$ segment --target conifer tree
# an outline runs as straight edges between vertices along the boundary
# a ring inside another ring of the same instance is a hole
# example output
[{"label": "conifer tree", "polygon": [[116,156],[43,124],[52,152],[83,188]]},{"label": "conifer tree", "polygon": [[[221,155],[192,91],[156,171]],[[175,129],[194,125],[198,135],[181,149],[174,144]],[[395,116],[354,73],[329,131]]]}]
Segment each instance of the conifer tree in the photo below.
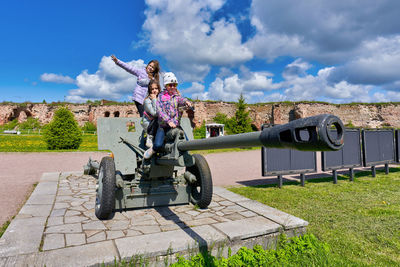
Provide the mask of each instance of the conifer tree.
[{"label": "conifer tree", "polygon": [[54,150],[57,149],[78,149],[82,141],[82,133],[75,119],[73,114],[67,107],[62,107],[57,109],[55,113],[52,121],[45,127],[44,138],[47,144],[48,149]]}]

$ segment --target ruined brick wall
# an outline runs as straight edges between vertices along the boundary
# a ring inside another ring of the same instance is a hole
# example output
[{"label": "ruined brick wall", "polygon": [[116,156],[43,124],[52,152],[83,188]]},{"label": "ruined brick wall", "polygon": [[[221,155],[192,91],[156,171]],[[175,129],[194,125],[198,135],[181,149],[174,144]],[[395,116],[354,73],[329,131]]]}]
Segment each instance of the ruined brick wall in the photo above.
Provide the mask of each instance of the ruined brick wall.
[{"label": "ruined brick wall", "polygon": [[[341,118],[344,124],[351,123],[355,126],[360,127],[368,127],[372,128],[385,126],[400,127],[400,104],[388,104],[384,105],[366,104],[337,105],[320,103],[280,103],[276,104],[257,104],[248,106],[248,110],[255,127],[260,128],[263,123],[283,124],[295,119],[326,113],[333,114]],[[140,117],[135,106],[136,105],[102,105],[96,106],[83,104],[79,105],[70,104],[68,107],[74,114],[76,119],[81,126],[88,121],[96,123],[98,117]],[[58,107],[54,105],[40,104],[4,104],[0,106],[0,125],[4,124],[14,119],[18,119],[19,123],[25,120],[29,117],[38,118],[41,123],[45,124],[50,122],[53,116],[54,112]],[[200,126],[204,120],[206,123],[213,122],[213,119],[218,112],[226,114],[229,117],[234,116],[236,109],[235,104],[220,102],[195,102],[195,113],[184,113],[184,116],[191,118],[194,126]]]}]

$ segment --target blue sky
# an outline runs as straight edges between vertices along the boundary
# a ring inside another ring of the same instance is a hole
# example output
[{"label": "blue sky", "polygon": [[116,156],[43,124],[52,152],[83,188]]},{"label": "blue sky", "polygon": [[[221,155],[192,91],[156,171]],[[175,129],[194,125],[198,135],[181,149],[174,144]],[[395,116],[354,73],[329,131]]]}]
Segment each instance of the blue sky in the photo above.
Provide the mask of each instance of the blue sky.
[{"label": "blue sky", "polygon": [[234,101],[243,93],[248,103],[279,101],[317,100],[336,103],[400,101],[400,2],[395,0],[363,0],[347,1],[309,0],[300,2],[296,0],[251,0],[235,1],[213,0],[162,0],[74,1],[17,0],[0,2],[0,52],[0,101],[30,102],[55,101],[84,102],[88,100],[103,99],[129,101],[136,82],[135,77],[118,68],[109,57],[114,53],[118,58],[135,66],[143,66],[152,59],[158,59],[164,71],[173,71],[177,75],[182,93],[192,99]]}]

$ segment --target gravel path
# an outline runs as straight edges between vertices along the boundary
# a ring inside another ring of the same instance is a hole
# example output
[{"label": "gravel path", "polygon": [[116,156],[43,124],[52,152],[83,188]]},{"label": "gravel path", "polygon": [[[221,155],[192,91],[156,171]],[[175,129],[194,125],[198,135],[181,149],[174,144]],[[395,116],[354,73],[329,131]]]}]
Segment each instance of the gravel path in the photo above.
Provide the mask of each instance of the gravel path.
[{"label": "gravel path", "polygon": [[[1,184],[0,189],[0,226],[14,215],[24,203],[28,195],[32,189],[33,184],[38,182],[43,172],[54,172],[77,171],[83,170],[83,166],[87,163],[89,156],[94,160],[99,160],[108,153],[98,152],[67,152],[59,153],[55,152],[49,153],[0,153],[0,180]],[[212,174],[214,185],[220,186],[239,185],[249,185],[269,182],[261,175],[261,154],[260,150],[253,150],[253,151],[218,153],[210,154],[206,155]]]}]

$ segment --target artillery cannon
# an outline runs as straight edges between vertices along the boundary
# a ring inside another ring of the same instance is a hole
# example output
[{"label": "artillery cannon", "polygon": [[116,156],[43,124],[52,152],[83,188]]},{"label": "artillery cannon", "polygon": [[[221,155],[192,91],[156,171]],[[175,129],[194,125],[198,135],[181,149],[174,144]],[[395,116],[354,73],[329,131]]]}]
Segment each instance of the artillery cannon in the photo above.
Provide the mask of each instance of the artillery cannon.
[{"label": "artillery cannon", "polygon": [[[213,189],[211,174],[208,164],[204,157],[199,154],[188,154],[190,150],[218,149],[225,148],[264,146],[272,148],[289,148],[314,151],[339,150],[343,144],[344,127],[340,119],[332,115],[325,114],[316,116],[300,119],[285,124],[267,128],[262,131],[198,140],[194,140],[189,118],[181,118],[181,128],[176,128],[167,133],[163,151],[148,160],[143,159],[145,148],[144,135],[139,118],[98,118],[98,148],[112,150],[112,156],[102,158],[99,167],[95,211],[96,216],[100,219],[109,219],[114,212],[128,209],[185,204],[191,202],[201,208],[206,208],[211,202]],[[337,130],[332,132],[332,127]]]}]

